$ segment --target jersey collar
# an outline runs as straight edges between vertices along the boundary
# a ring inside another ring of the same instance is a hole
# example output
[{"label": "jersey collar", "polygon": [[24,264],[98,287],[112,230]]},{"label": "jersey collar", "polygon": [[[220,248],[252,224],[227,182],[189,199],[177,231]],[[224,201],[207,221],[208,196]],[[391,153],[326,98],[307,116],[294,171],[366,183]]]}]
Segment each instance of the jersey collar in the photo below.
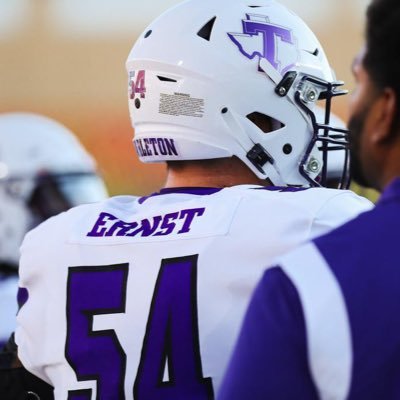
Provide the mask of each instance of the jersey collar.
[{"label": "jersey collar", "polygon": [[187,194],[196,195],[200,196],[211,195],[218,192],[222,190],[222,188],[202,187],[175,187],[173,188],[164,188],[159,191],[148,196],[142,197],[139,199],[139,203],[141,204],[148,199],[152,197],[169,194]]}]

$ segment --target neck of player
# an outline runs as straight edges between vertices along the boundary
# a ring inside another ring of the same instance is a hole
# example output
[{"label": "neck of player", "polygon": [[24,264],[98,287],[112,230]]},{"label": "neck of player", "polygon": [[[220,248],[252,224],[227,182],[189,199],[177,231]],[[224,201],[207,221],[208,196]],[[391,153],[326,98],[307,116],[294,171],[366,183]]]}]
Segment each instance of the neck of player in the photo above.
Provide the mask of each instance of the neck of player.
[{"label": "neck of player", "polygon": [[245,184],[252,184],[264,186],[269,184],[266,180],[260,179],[240,160],[235,157],[230,158],[187,161],[169,162],[167,170],[167,179],[164,188],[183,187],[209,187],[222,188]]}]

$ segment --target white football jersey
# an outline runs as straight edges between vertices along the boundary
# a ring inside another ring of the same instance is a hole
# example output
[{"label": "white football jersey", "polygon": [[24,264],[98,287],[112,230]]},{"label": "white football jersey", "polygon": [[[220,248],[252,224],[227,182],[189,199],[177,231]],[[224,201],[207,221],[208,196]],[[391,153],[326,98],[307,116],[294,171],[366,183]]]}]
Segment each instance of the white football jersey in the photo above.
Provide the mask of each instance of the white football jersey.
[{"label": "white football jersey", "polygon": [[126,196],[116,197],[101,203],[77,207],[45,222],[27,235],[21,250],[20,285],[26,292],[26,302],[18,314],[16,336],[21,361],[29,371],[55,387],[56,400],[110,399],[212,399],[217,391],[251,293],[264,270],[278,256],[303,242],[328,231],[372,207],[371,203],[351,192],[320,188],[300,190],[243,185],[224,189],[191,188],[163,189],[160,193],[144,198]]}]

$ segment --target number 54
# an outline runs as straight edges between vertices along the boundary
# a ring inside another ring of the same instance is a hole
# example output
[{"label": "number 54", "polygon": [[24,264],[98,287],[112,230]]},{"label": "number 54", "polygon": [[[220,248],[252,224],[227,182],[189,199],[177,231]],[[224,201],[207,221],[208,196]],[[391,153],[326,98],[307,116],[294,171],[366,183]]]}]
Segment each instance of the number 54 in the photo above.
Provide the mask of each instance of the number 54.
[{"label": "number 54", "polygon": [[[162,260],[152,299],[140,360],[133,390],[134,400],[156,399],[161,400],[175,400],[195,398],[201,400],[210,400],[214,398],[211,378],[204,378],[203,374],[200,354],[197,313],[197,255],[167,259]],[[93,317],[102,314],[125,313],[126,294],[129,263],[105,266],[87,267],[70,267],[67,286],[67,334],[65,354],[67,360],[75,372],[78,381],[95,380],[97,387],[97,399],[124,399],[124,382],[126,371],[126,355],[114,330],[92,331]],[[68,400],[90,400],[92,396],[92,389],[69,391]],[[163,381],[163,371],[168,364],[169,382]]]},{"label": "number 54", "polygon": [[139,70],[136,78],[135,80],[136,71],[131,71],[129,74],[129,97],[131,100],[135,99],[136,94],[140,94],[140,98],[145,98],[146,89],[145,76],[145,71],[143,70]]}]

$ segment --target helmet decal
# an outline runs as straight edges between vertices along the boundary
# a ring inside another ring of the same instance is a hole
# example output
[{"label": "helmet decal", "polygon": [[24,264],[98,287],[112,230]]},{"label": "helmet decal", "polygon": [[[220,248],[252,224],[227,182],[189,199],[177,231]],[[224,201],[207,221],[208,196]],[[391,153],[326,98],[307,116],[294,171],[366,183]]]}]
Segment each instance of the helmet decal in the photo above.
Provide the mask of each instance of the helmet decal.
[{"label": "helmet decal", "polygon": [[[246,19],[242,20],[243,28],[243,33],[228,33],[229,38],[238,46],[241,53],[247,58],[252,59],[257,56],[267,59],[274,68],[283,75],[294,66],[297,60],[297,41],[293,34],[291,29],[270,23],[270,19],[267,16],[255,14],[246,14]],[[279,55],[279,44],[278,37],[282,44],[288,45],[294,49],[291,59],[288,63],[281,59]]]},{"label": "helmet decal", "polygon": [[144,139],[135,139],[134,143],[136,150],[140,157],[159,156],[157,155],[170,156],[179,156],[178,151],[176,147],[174,139],[162,138],[146,138]]},{"label": "helmet decal", "polygon": [[144,69],[139,71],[131,71],[129,74],[129,97],[131,100],[135,99],[136,95],[140,95],[140,98],[144,99],[146,94],[147,89],[146,88],[146,77]]},{"label": "helmet decal", "polygon": [[159,113],[161,114],[173,116],[182,116],[196,118],[203,118],[205,111],[205,100],[201,98],[192,97],[189,93],[172,92],[174,93],[160,93]]}]

